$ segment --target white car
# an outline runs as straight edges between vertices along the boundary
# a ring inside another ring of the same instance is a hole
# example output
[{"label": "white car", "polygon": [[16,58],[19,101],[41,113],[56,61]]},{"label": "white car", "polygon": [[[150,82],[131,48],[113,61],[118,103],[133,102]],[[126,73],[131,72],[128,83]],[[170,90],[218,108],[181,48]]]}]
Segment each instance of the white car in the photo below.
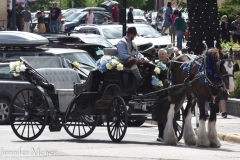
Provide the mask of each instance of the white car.
[{"label": "white car", "polygon": [[[91,33],[100,35],[106,38],[112,45],[117,46],[118,42],[122,39],[122,25],[80,25],[82,26],[75,27],[74,31],[78,33]],[[144,54],[149,54],[144,56],[149,56],[150,53],[152,57],[154,57],[156,56],[154,46],[150,41],[143,37],[139,36],[137,36],[134,40],[137,46],[139,51]]]},{"label": "white car", "polygon": [[136,27],[138,35],[139,35],[143,37],[149,41],[152,42],[155,48],[155,53],[157,53],[159,49],[163,49],[162,48],[166,49],[169,55],[171,55],[173,52],[173,46],[171,42],[162,36],[161,36],[159,32],[151,26],[144,24],[127,24],[128,27]]},{"label": "white car", "polygon": [[[140,23],[147,24],[147,20],[144,15],[144,12],[142,10],[138,9],[133,9],[133,20],[134,18],[133,22],[136,23]],[[128,16],[129,9],[126,9],[126,21],[127,19],[127,14]]]}]

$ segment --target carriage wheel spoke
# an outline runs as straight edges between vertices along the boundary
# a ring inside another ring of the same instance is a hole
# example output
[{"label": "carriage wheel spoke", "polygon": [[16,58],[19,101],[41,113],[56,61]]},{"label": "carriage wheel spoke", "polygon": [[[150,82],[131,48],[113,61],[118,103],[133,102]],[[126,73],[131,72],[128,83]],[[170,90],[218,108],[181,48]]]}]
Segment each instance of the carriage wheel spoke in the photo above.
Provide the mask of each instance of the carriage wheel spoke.
[{"label": "carriage wheel spoke", "polygon": [[35,136],[35,133],[34,128],[31,120],[31,124],[34,136]]},{"label": "carriage wheel spoke", "polygon": [[35,121],[33,121],[39,130],[40,130],[39,125],[38,127],[39,123],[38,125]]},{"label": "carriage wheel spoke", "polygon": [[25,109],[18,107],[20,106],[14,105],[14,108],[16,108],[22,111],[25,111]]},{"label": "carriage wheel spoke", "polygon": [[83,129],[86,135],[86,133],[85,127],[82,121]]},{"label": "carriage wheel spoke", "polygon": [[39,122],[40,124],[44,124],[42,123],[44,122],[35,116],[32,117]]},{"label": "carriage wheel spoke", "polygon": [[19,125],[17,129],[15,130],[18,130],[24,122],[24,120],[20,125],[18,124],[13,124],[15,125]]},{"label": "carriage wheel spoke", "polygon": [[29,137],[29,122],[27,122],[28,124],[28,139]]},{"label": "carriage wheel spoke", "polygon": [[74,126],[72,134],[73,133],[74,135],[76,124],[77,122],[75,120],[75,125]]},{"label": "carriage wheel spoke", "polygon": [[80,138],[80,122],[78,122],[78,124],[79,136]]},{"label": "carriage wheel spoke", "polygon": [[88,126],[90,130],[91,128],[89,124],[83,117],[82,115],[81,117],[85,123],[85,124],[89,125]]},{"label": "carriage wheel spoke", "polygon": [[114,125],[111,130],[110,132],[112,133],[116,125],[116,123],[114,123]]},{"label": "carriage wheel spoke", "polygon": [[25,130],[26,124],[27,123],[26,121],[23,129],[21,137],[22,135],[23,137],[23,134]]},{"label": "carriage wheel spoke", "polygon": [[22,102],[20,101],[18,97],[16,99],[18,100],[23,107],[21,110],[26,111],[26,109]]},{"label": "carriage wheel spoke", "polygon": [[26,107],[27,104],[25,98],[23,94],[23,92],[21,92],[25,105]]}]

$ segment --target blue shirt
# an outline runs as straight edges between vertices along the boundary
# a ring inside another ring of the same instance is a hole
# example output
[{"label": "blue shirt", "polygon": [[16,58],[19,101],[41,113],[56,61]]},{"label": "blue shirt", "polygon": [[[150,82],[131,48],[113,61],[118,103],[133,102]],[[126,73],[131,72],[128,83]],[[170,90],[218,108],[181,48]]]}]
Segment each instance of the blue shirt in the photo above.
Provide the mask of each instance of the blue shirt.
[{"label": "blue shirt", "polygon": [[[128,55],[127,47],[125,43],[126,42],[120,41],[118,44],[117,49],[118,47],[119,59],[122,61],[126,61],[130,59],[130,58],[134,58],[136,57],[132,57],[129,53]],[[138,51],[137,52],[137,58],[141,59],[143,57],[141,53]],[[125,36],[124,38],[125,38],[128,43],[132,44],[132,42],[129,38]]]}]

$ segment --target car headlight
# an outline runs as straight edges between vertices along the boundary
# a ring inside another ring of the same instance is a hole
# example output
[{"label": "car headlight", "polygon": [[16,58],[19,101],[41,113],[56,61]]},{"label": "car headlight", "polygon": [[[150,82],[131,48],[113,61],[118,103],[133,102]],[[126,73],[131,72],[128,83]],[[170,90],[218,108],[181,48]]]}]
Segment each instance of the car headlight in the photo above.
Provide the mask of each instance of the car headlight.
[{"label": "car headlight", "polygon": [[173,48],[173,46],[174,45],[171,44],[167,45],[167,48]]}]

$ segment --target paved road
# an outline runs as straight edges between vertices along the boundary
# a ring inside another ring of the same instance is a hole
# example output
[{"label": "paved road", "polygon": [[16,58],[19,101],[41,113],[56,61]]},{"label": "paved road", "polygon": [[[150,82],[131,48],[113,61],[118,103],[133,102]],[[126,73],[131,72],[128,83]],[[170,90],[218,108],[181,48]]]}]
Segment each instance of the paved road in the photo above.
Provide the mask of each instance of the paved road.
[{"label": "paved road", "polygon": [[[240,159],[240,145],[227,142],[222,142],[222,147],[218,149],[208,148],[198,148],[195,146],[185,146],[182,139],[177,146],[166,146],[159,142],[155,142],[158,131],[156,126],[145,123],[142,127],[134,128],[128,128],[126,136],[121,143],[113,143],[108,136],[106,127],[97,127],[92,135],[82,140],[77,140],[72,138],[63,130],[60,132],[49,132],[48,127],[45,128],[45,130],[39,138],[31,142],[25,142],[18,139],[12,131],[10,126],[0,126],[1,135],[0,138],[0,159],[8,160],[12,159],[17,160],[29,160],[34,158],[36,160],[40,159],[51,160],[57,159],[62,160],[68,159],[75,160],[117,160],[121,159],[126,160],[153,159],[188,159],[201,160],[205,159],[209,160],[222,159]],[[218,127],[228,126],[227,122],[232,123],[233,117],[229,116],[229,121],[225,118],[225,126],[219,119]],[[236,122],[235,126],[240,126],[239,118],[237,118],[238,122]],[[234,124],[228,127],[234,127]]]}]

